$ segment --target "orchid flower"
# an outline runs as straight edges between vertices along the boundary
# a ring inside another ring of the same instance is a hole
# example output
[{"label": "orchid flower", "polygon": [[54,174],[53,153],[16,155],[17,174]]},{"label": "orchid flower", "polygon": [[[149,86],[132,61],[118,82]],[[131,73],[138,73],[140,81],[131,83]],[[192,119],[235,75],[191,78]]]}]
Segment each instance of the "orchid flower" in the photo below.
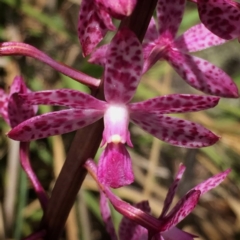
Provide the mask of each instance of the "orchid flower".
[{"label": "orchid flower", "polygon": [[180,164],[177,174],[173,183],[170,187],[165,200],[162,212],[158,218],[156,218],[150,215],[150,208],[148,202],[146,201],[141,202],[134,206],[132,206],[126,202],[125,202],[112,193],[108,187],[100,183],[96,175],[97,167],[92,160],[88,160],[85,164],[87,170],[99,185],[101,194],[100,197],[100,208],[103,219],[106,225],[106,228],[113,240],[117,239],[116,233],[114,229],[111,217],[111,213],[108,205],[107,198],[108,198],[115,209],[124,216],[120,224],[119,231],[119,239],[122,240],[149,240],[153,239],[164,240],[193,240],[196,236],[183,231],[175,227],[175,226],[192,212],[199,200],[200,196],[219,185],[226,177],[229,173],[230,169],[224,171],[216,175],[201,183],[192,189],[169,211],[173,199],[177,188],[185,170],[185,165]]},{"label": "orchid flower", "polygon": [[[5,121],[13,128],[22,122],[34,116],[37,110],[36,106],[32,106],[30,103],[24,102],[19,101],[19,94],[25,94],[29,91],[26,86],[24,82],[22,77],[16,75],[11,86],[9,95],[4,93],[4,91],[0,88],[0,113]],[[30,180],[38,197],[43,208],[45,208],[48,200],[48,198],[45,192],[35,174],[32,168],[28,157],[29,147],[29,143],[21,142],[20,145],[20,158],[21,164],[23,168]]]},{"label": "orchid flower", "polygon": [[27,120],[14,128],[7,135],[13,139],[23,141],[28,141],[46,137],[53,135],[66,133],[83,127],[89,125],[103,117],[104,119],[104,126],[102,146],[106,145],[99,161],[98,175],[99,179],[102,183],[115,188],[132,183],[134,179],[132,169],[131,160],[124,144],[132,147],[128,126],[130,121],[136,124],[149,133],[156,137],[173,145],[191,148],[205,147],[214,144],[219,138],[208,130],[199,125],[186,120],[179,119],[163,114],[197,111],[213,107],[218,103],[220,98],[216,97],[182,94],[175,94],[159,97],[136,103],[129,103],[133,96],[139,83],[142,69],[142,50],[141,45],[136,37],[130,30],[122,29],[116,35],[113,39],[108,50],[104,76],[104,93],[106,101],[99,100],[90,95],[74,90],[65,89],[34,92],[21,95],[22,101],[36,105],[40,104],[55,105],[70,107],[70,109],[47,113]]},{"label": "orchid flower", "polygon": [[[143,44],[144,59],[143,74],[147,71],[159,60],[166,60],[187,83],[193,87],[205,93],[223,97],[238,97],[238,91],[237,87],[230,77],[224,71],[203,59],[190,55],[189,53],[202,50],[207,48],[225,43],[226,41],[210,32],[202,23],[194,26],[188,30],[182,35],[176,38],[177,31],[182,19],[185,5],[185,1],[177,1],[173,4],[166,0],[158,0],[157,11],[157,16],[159,28],[157,32],[157,30],[154,18],[151,19]],[[105,54],[109,45],[103,45],[92,54],[88,62],[104,65],[105,63]]]},{"label": "orchid flower", "polygon": [[235,1],[229,0],[190,0],[193,2],[197,3],[198,10],[199,12],[199,16],[203,24],[212,32],[218,36],[224,39],[228,40],[238,38],[240,35],[240,3]]},{"label": "orchid flower", "polygon": [[79,16],[78,27],[78,35],[82,48],[84,57],[85,56],[89,55],[100,41],[101,41],[109,29],[113,31],[117,29],[112,22],[111,17],[115,18],[120,19],[131,14],[136,4],[137,0],[118,0],[114,1],[110,0],[83,0],[81,4]]}]

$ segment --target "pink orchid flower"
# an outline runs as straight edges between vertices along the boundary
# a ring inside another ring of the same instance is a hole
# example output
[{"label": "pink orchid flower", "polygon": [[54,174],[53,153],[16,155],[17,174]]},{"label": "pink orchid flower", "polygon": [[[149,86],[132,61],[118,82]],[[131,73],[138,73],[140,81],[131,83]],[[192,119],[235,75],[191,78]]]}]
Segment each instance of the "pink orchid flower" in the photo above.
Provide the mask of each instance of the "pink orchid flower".
[{"label": "pink orchid flower", "polygon": [[[193,87],[205,93],[223,97],[229,97],[234,98],[238,97],[238,90],[236,85],[228,75],[221,69],[203,59],[190,55],[189,53],[202,50],[207,48],[225,43],[227,41],[211,33],[202,23],[194,26],[188,30],[182,35],[176,38],[176,34],[182,19],[185,6],[185,1],[177,1],[173,4],[166,0],[158,0],[157,9],[157,16],[159,28],[157,32],[156,24],[154,18],[151,19],[144,41],[143,47],[144,59],[143,73],[147,72],[158,60],[166,60],[187,83]],[[89,62],[95,63],[101,65],[105,65],[105,55],[108,45],[104,45],[98,49],[91,55]]]},{"label": "pink orchid flower", "polygon": [[[29,119],[35,115],[37,111],[37,107],[32,105],[32,104],[27,102],[23,102],[19,100],[19,94],[25,94],[31,91],[27,89],[27,88],[22,77],[20,76],[16,76],[13,81],[12,85],[11,85],[9,94],[5,94],[1,88],[0,91],[0,113],[5,121],[13,128],[25,120]],[[22,167],[26,173],[30,180],[38,197],[43,209],[45,209],[47,204],[48,198],[46,194],[32,168],[29,159],[28,155],[29,149],[29,142],[20,142],[20,160]]]},{"label": "pink orchid flower", "polygon": [[20,124],[9,132],[8,136],[13,139],[23,141],[27,141],[70,132],[91,124],[103,117],[104,119],[104,127],[102,145],[107,145],[99,159],[98,177],[102,183],[115,188],[132,183],[134,179],[130,157],[125,147],[125,142],[128,146],[132,147],[128,126],[130,121],[136,124],[149,133],[156,137],[173,145],[191,148],[205,147],[214,144],[219,138],[208,130],[199,125],[186,120],[178,119],[164,114],[178,113],[203,110],[215,106],[218,102],[220,98],[216,97],[182,94],[175,94],[159,97],[136,103],[129,103],[133,96],[139,83],[142,69],[142,51],[141,44],[133,33],[126,29],[122,29],[116,35],[112,41],[108,50],[104,76],[104,93],[106,101],[99,100],[87,94],[75,90],[63,89],[58,90],[34,92],[29,94],[21,95],[23,101],[36,105],[40,104],[55,105],[70,107],[69,109],[49,113],[34,117]]},{"label": "pink orchid flower", "polygon": [[197,3],[198,10],[199,12],[199,16],[203,24],[212,32],[218,36],[224,39],[228,40],[238,38],[240,35],[240,3],[235,1],[229,0],[190,0],[193,2]]},{"label": "pink orchid flower", "polygon": [[89,55],[100,41],[101,41],[109,29],[113,31],[117,29],[112,22],[111,17],[118,18],[116,19],[121,19],[131,14],[136,4],[137,0],[114,0],[116,1],[108,0],[83,0],[81,4],[79,15],[78,28],[78,35],[82,48],[84,57],[85,56]]},{"label": "pink orchid flower", "polygon": [[97,167],[92,160],[88,160],[85,164],[86,169],[99,184],[101,194],[100,197],[100,210],[108,232],[112,238],[112,240],[117,240],[117,235],[115,231],[111,217],[111,212],[107,200],[108,198],[115,209],[124,216],[119,227],[119,240],[149,240],[153,239],[158,240],[193,240],[196,236],[174,227],[192,212],[199,200],[200,196],[218,186],[226,177],[230,171],[229,169],[216,175],[201,183],[192,189],[169,211],[171,205],[177,188],[185,170],[185,166],[181,164],[174,181],[170,187],[165,200],[162,212],[158,218],[156,218],[150,215],[150,207],[148,201],[141,202],[134,206],[132,206],[126,202],[123,201],[113,194],[108,187],[101,184],[96,175]]}]

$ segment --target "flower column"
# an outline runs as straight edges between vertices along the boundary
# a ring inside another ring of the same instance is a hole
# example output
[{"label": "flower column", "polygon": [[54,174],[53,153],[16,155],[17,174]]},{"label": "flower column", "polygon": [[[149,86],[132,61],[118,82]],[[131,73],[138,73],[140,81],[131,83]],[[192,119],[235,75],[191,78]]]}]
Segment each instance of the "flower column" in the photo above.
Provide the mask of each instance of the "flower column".
[{"label": "flower column", "polygon": [[[86,171],[83,166],[86,160],[94,156],[100,144],[102,137],[103,123],[101,120],[81,130],[78,130],[76,134],[61,172],[54,187],[49,203],[43,218],[42,225],[47,231],[46,239],[54,240],[59,238],[66,221],[67,217],[74,202],[77,194],[86,174]],[[142,40],[147,28],[149,22],[157,3],[157,0],[143,0],[139,1],[132,15],[122,21],[121,26],[127,27],[134,32],[140,40]],[[91,94],[96,97],[103,100],[103,85],[101,84],[100,88]],[[85,139],[84,143],[79,146],[80,139]]]}]

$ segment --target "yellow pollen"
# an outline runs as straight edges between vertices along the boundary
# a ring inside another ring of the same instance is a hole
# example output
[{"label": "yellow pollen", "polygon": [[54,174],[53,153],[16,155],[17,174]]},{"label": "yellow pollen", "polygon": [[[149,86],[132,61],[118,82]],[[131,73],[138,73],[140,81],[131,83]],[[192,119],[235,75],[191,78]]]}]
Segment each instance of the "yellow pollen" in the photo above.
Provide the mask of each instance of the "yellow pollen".
[{"label": "yellow pollen", "polygon": [[121,136],[117,134],[113,135],[111,137],[111,142],[116,143],[122,142],[121,141]]}]

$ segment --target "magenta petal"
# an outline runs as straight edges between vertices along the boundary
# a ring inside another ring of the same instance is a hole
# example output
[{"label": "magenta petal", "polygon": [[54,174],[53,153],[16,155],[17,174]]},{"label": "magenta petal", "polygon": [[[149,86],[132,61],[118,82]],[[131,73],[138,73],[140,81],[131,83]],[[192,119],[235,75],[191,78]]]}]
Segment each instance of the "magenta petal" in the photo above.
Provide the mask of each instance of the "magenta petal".
[{"label": "magenta petal", "polygon": [[186,1],[184,0],[180,0],[174,1],[174,5],[171,1],[167,0],[158,0],[157,7],[157,15],[159,27],[159,33],[162,37],[170,39],[174,39],[180,24],[181,23]]},{"label": "magenta petal", "polygon": [[198,124],[189,121],[168,116],[160,115],[152,113],[143,113],[135,112],[130,114],[130,118],[134,123],[138,125],[144,130],[163,141],[167,142],[173,145],[182,147],[191,148],[197,148],[209,146],[215,143],[219,138],[214,134],[210,131]]},{"label": "magenta petal", "polygon": [[154,17],[152,17],[149,24],[148,28],[144,37],[144,38],[143,42],[146,43],[152,42],[158,39],[159,36],[158,33],[155,20]]},{"label": "magenta petal", "polygon": [[109,234],[110,234],[111,238],[111,240],[116,240],[118,239],[116,234],[115,230],[111,216],[111,212],[109,207],[108,200],[104,193],[101,190],[100,193],[100,209],[103,220],[106,226],[106,229]]},{"label": "magenta petal", "polygon": [[178,48],[180,51],[187,52],[194,52],[198,51],[214,46],[220,45],[228,41],[226,40],[221,38],[214,34],[210,31],[202,24],[198,24],[190,28],[174,41],[174,46]]},{"label": "magenta petal", "polygon": [[88,60],[88,62],[96,64],[104,67],[106,62],[106,58],[107,50],[109,46],[109,44],[104,44],[106,45],[103,45],[99,47],[93,52]]},{"label": "magenta petal", "polygon": [[83,53],[84,57],[85,56],[89,55],[105,35],[108,29],[99,17],[97,13],[96,7],[94,4],[94,0],[83,0],[80,7],[78,26],[78,36],[82,47]]},{"label": "magenta petal", "polygon": [[27,94],[21,95],[23,102],[27,102],[33,105],[48,105],[63,106],[75,108],[86,109],[92,109],[105,110],[106,106],[106,102],[97,99],[88,94],[75,90],[67,89],[60,89],[58,90],[48,90],[44,91],[32,92]]},{"label": "magenta petal", "polygon": [[[134,240],[147,239],[148,233],[147,229],[138,224],[132,220],[129,219],[125,217],[123,217],[119,227],[119,234],[120,240]],[[150,213],[150,207],[148,201],[143,201],[135,205],[135,207],[140,209],[145,212]]]},{"label": "magenta petal", "polygon": [[109,46],[107,53],[107,61],[105,66],[104,79],[104,92],[107,102],[116,103],[125,103],[130,101],[134,94],[139,83],[142,70],[143,59],[142,54],[142,47],[139,41],[133,32],[125,28],[118,31]]},{"label": "magenta petal", "polygon": [[124,145],[120,143],[117,144],[113,143],[109,143],[104,150],[101,155],[99,160],[98,173],[98,178],[101,183],[105,185],[109,186],[113,188],[118,188],[127,185],[131,184],[134,180],[134,175],[133,175],[131,158]]},{"label": "magenta petal", "polygon": [[137,0],[99,0],[95,0],[96,4],[107,12],[113,17],[118,19],[122,19],[123,17],[131,15],[131,14],[134,9],[137,2]]},{"label": "magenta petal", "polygon": [[161,114],[172,113],[178,113],[198,111],[210,108],[216,106],[219,101],[218,97],[200,95],[186,94],[169,94],[171,95],[167,95],[150,99],[145,101],[129,104],[130,111],[154,112]]},{"label": "magenta petal", "polygon": [[0,114],[5,121],[5,122],[9,124],[8,109],[8,97],[5,93],[3,89],[0,89]]},{"label": "magenta petal", "polygon": [[227,40],[236,38],[240,36],[240,14],[239,16],[240,3],[230,0],[198,0],[197,3],[200,18],[203,24],[212,32],[218,36],[222,38]]},{"label": "magenta petal", "polygon": [[169,189],[165,200],[164,203],[163,209],[161,214],[159,218],[160,219],[166,215],[170,207],[176,191],[183,174],[186,168],[184,165],[180,164],[179,169],[173,183],[172,184]]},{"label": "magenta petal", "polygon": [[177,204],[171,211],[168,215],[161,219],[163,223],[163,225],[161,228],[161,232],[162,232],[166,231],[175,226],[181,221],[188,215],[191,213],[197,204],[201,193],[199,190],[192,190],[186,194]]},{"label": "magenta petal", "polygon": [[172,228],[167,231],[166,231],[160,234],[162,235],[164,239],[171,240],[192,240],[198,236],[196,236],[181,230],[175,227],[172,227]]},{"label": "magenta petal", "polygon": [[229,169],[225,170],[225,171],[218,174],[212,177],[201,183],[192,189],[193,190],[200,190],[201,194],[201,195],[214,188],[220,184],[225,179],[229,173],[230,173],[231,169]]},{"label": "magenta petal", "polygon": [[52,112],[31,118],[25,121],[18,125],[10,131],[7,135],[12,139],[25,142],[33,140],[66,133],[76,130],[85,126],[89,125],[98,120],[103,116],[103,112],[98,110],[92,110],[70,109],[67,110],[63,110],[56,112]]},{"label": "magenta petal", "polygon": [[177,51],[168,51],[168,55],[166,58],[169,62],[183,79],[189,84],[193,87],[197,89],[206,93],[218,96],[225,97],[230,97],[234,98],[238,97],[238,90],[236,85],[230,77],[224,71],[212,64],[203,59],[199,58]]}]

